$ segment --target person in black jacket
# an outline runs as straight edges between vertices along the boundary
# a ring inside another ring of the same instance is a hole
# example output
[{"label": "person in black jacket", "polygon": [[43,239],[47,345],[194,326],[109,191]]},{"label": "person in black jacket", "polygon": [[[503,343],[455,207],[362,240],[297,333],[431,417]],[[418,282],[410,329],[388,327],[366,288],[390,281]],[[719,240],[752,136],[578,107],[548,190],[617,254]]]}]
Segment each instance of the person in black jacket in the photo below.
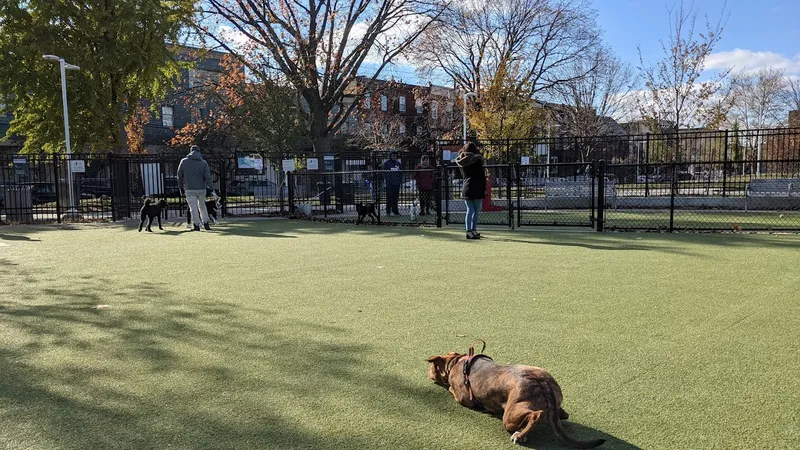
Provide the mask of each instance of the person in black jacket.
[{"label": "person in black jacket", "polygon": [[475,144],[471,142],[465,145],[459,153],[455,162],[460,168],[463,178],[462,196],[466,204],[466,215],[465,219],[466,235],[466,239],[480,239],[480,235],[477,231],[479,216],[483,200],[485,196],[486,184],[485,172],[482,155]]}]

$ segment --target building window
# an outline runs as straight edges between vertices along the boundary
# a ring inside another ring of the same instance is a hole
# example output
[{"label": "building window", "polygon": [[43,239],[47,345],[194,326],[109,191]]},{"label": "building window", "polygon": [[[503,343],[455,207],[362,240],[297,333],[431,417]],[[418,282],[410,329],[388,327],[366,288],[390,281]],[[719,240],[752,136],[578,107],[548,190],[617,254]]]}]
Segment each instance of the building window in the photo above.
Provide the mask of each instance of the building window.
[{"label": "building window", "polygon": [[446,111],[448,114],[452,114],[453,113],[454,105],[451,103],[447,103],[446,107]]},{"label": "building window", "polygon": [[388,123],[384,123],[382,126],[382,132],[384,135],[388,135],[389,133],[389,125]]},{"label": "building window", "polygon": [[388,99],[386,95],[382,95],[381,98],[381,111],[382,111],[386,112],[388,109]]},{"label": "building window", "polygon": [[423,134],[423,127],[421,125],[417,125],[416,128],[416,133],[419,137],[420,136]]},{"label": "building window", "polygon": [[169,106],[162,106],[161,110],[162,118],[162,126],[170,128],[174,127],[173,114],[173,107]]},{"label": "building window", "polygon": [[367,109],[371,109],[371,93],[366,93],[364,99],[364,108]]},{"label": "building window", "polygon": [[399,111],[402,112],[406,112],[406,100],[405,96],[400,96],[399,99]]},{"label": "building window", "polygon": [[422,99],[416,99],[416,111],[418,114],[422,114],[423,112],[423,103]]},{"label": "building window", "polygon": [[406,134],[406,128],[405,124],[402,124],[402,122],[399,126],[399,132],[400,136],[405,136]]},{"label": "building window", "polygon": [[431,115],[432,119],[437,120],[438,120],[438,102],[434,100],[431,104]]}]

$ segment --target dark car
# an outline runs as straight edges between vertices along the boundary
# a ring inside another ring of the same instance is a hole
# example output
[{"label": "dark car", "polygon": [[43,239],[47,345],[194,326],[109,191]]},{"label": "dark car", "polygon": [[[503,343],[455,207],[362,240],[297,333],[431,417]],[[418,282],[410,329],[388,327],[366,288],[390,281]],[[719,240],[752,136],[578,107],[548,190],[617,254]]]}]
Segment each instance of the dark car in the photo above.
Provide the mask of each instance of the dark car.
[{"label": "dark car", "polygon": [[95,198],[103,196],[110,196],[112,192],[111,182],[109,179],[97,178],[85,178],[80,181],[80,198]]},{"label": "dark car", "polygon": [[56,201],[56,189],[54,183],[40,182],[31,183],[32,189],[32,204],[40,204],[54,202]]}]

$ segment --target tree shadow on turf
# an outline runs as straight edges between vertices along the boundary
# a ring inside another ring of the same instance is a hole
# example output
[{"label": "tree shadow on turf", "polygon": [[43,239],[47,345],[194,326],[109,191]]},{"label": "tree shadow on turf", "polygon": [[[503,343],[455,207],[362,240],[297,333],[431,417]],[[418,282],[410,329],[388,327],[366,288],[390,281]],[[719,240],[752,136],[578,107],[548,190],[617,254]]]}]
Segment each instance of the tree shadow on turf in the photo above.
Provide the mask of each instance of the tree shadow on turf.
[{"label": "tree shadow on turf", "polygon": [[[0,401],[8,418],[0,435],[0,443],[26,442],[35,447],[70,448],[315,448],[420,448],[430,443],[426,435],[410,431],[398,432],[395,426],[412,430],[415,423],[427,423],[436,414],[434,396],[424,383],[424,367],[420,371],[420,382],[413,382],[371,360],[375,349],[350,337],[350,332],[337,326],[289,319],[272,310],[245,307],[219,299],[197,299],[190,293],[174,292],[168,284],[139,282],[122,285],[101,277],[78,275],[67,284],[60,280],[49,280],[37,271],[35,283],[12,279],[6,286],[17,293],[10,302],[0,298],[0,318],[4,345],[0,352]],[[361,413],[363,422],[340,430],[341,413],[349,409]],[[353,316],[352,321],[369,321],[363,316]]]},{"label": "tree shadow on turf", "polygon": [[24,241],[39,242],[39,239],[34,239],[24,234],[10,234],[0,233],[0,241],[4,240],[11,241]]}]

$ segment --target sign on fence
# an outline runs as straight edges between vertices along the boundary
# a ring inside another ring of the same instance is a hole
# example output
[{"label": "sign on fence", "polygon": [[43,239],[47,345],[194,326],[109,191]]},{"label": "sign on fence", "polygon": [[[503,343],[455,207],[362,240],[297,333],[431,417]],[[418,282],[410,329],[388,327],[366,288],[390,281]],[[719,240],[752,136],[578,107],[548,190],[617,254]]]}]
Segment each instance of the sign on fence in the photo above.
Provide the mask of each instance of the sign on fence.
[{"label": "sign on fence", "polygon": [[284,172],[294,171],[295,169],[295,164],[294,159],[284,159],[282,162],[282,167]]},{"label": "sign on fence", "polygon": [[521,165],[529,165],[530,163],[530,157],[526,156],[522,156],[521,159]]},{"label": "sign on fence", "polygon": [[318,170],[319,168],[319,162],[318,158],[308,158],[307,161],[307,170]]},{"label": "sign on fence", "polygon": [[334,171],[334,162],[335,156],[332,154],[327,154],[325,155],[324,156],[324,171]]},{"label": "sign on fence", "polygon": [[27,158],[22,157],[20,158],[13,158],[14,175],[19,176],[26,176],[28,173],[28,163]]},{"label": "sign on fence", "polygon": [[252,154],[254,155],[242,156],[237,157],[237,165],[239,169],[248,169],[262,171],[263,169],[263,160],[261,156],[256,154]]},{"label": "sign on fence", "polygon": [[71,168],[71,172],[74,173],[85,173],[85,161],[83,160],[70,160],[69,163]]}]

